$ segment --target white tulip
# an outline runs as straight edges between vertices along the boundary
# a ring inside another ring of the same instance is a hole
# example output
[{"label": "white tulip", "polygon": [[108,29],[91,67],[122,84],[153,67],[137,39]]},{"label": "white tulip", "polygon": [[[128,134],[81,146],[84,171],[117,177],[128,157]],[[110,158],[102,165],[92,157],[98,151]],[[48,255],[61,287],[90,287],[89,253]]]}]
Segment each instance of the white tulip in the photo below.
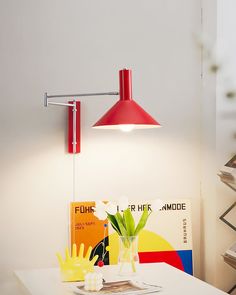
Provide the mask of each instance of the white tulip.
[{"label": "white tulip", "polygon": [[107,212],[112,215],[115,215],[117,212],[117,207],[114,203],[110,202],[109,201],[106,205],[106,210],[105,208],[106,212]]},{"label": "white tulip", "polygon": [[110,215],[115,215],[117,212],[117,207],[114,203],[110,202],[106,203],[106,204],[103,202],[99,200],[100,201],[95,202],[95,207],[93,208],[94,210],[94,214],[97,218],[101,220],[105,220],[107,217],[107,213],[112,214]]},{"label": "white tulip", "polygon": [[95,203],[95,207],[93,208],[94,210],[94,215],[100,220],[105,220],[107,217],[106,208],[106,204],[99,200],[100,201],[96,201]]},{"label": "white tulip", "polygon": [[96,201],[95,204],[95,208],[99,210],[105,210],[106,206],[106,204],[100,200],[98,201]]},{"label": "white tulip", "polygon": [[124,211],[125,210],[128,208],[129,202],[128,198],[124,196],[121,196],[123,197],[119,198],[118,202],[119,210],[120,210]]},{"label": "white tulip", "polygon": [[155,200],[151,202],[151,207],[152,211],[158,211],[163,207],[165,203],[160,199],[155,199]]},{"label": "white tulip", "polygon": [[107,214],[105,210],[101,210],[94,208],[94,215],[100,220],[105,220],[107,218]]}]

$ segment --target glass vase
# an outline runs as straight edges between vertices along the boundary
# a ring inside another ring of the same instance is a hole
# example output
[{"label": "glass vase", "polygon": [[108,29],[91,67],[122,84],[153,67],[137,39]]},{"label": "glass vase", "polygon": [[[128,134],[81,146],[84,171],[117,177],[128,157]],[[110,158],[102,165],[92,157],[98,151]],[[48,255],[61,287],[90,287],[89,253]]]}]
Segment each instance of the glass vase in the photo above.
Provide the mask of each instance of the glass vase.
[{"label": "glass vase", "polygon": [[139,263],[138,248],[138,237],[136,236],[119,236],[119,258],[118,256],[119,275],[129,276],[130,275],[135,275],[137,272],[138,267]]}]

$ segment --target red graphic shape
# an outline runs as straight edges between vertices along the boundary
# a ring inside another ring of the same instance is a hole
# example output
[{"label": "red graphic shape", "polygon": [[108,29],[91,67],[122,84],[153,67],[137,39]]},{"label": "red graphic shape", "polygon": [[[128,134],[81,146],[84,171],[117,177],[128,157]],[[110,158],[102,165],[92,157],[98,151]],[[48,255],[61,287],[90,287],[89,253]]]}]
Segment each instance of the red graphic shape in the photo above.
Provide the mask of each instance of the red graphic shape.
[{"label": "red graphic shape", "polygon": [[139,252],[139,257],[140,263],[149,263],[160,262],[164,262],[177,268],[183,271],[184,271],[184,267],[182,261],[180,257],[176,251],[163,251],[159,252]]}]

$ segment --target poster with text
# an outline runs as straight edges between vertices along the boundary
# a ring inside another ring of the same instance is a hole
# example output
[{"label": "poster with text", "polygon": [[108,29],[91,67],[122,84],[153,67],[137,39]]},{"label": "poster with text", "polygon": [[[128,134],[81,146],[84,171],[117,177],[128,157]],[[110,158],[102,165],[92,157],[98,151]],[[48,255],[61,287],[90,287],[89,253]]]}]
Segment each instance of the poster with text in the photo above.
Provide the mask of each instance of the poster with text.
[{"label": "poster with text", "polygon": [[[145,227],[140,233],[138,239],[138,250],[140,263],[165,262],[173,266],[190,274],[193,274],[192,249],[192,238],[191,209],[190,200],[185,199],[166,200],[163,207],[157,212],[152,212]],[[85,244],[85,252],[90,245],[93,249],[91,256],[99,254],[99,259],[103,259],[105,264],[117,264],[118,260],[119,242],[118,236],[107,220],[102,221],[96,218],[93,213],[93,208],[96,202],[73,202],[71,205],[71,244],[76,243],[78,248],[81,242]],[[143,211],[145,205],[150,203],[147,201],[130,201],[130,209],[137,225]],[[107,246],[110,246],[107,252]]]}]

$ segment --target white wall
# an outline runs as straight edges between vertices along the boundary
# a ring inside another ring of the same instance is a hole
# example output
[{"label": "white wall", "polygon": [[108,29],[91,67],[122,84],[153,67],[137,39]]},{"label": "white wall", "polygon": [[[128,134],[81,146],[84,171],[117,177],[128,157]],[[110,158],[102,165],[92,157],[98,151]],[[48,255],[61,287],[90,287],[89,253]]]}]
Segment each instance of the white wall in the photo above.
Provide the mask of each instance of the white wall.
[{"label": "white wall", "polygon": [[1,131],[0,154],[1,160],[0,180],[0,230],[1,234],[0,253],[0,294],[20,294],[13,273],[14,269],[56,266],[55,252],[63,250],[67,242],[68,228],[68,205],[72,197],[73,157],[67,154],[65,145],[66,129],[66,111],[61,108],[52,107],[45,109],[43,105],[43,92],[62,93],[118,90],[118,70],[124,67],[133,68],[134,98],[163,125],[163,129],[138,131],[128,134],[109,131],[94,131],[90,127],[116,99],[106,97],[82,99],[82,153],[76,157],[76,199],[116,198],[124,194],[132,198],[191,198],[193,205],[193,224],[195,275],[200,276],[200,158],[201,146],[200,121],[201,109],[200,55],[193,41],[193,33],[200,31],[200,0],[188,0],[113,1],[47,0],[1,0],[0,5],[1,64],[0,71],[1,90],[0,127]]},{"label": "white wall", "polygon": [[[216,165],[215,163],[216,155],[216,82],[215,75],[209,74],[209,61],[204,58],[203,50],[202,55],[203,66],[202,69],[202,110],[201,117],[202,115],[201,134],[202,150],[201,159],[202,157],[201,166],[201,214],[203,229],[201,237],[202,253],[202,260],[201,269],[203,278],[212,284],[216,283],[215,277],[216,273],[215,258],[216,260],[216,207],[215,197],[216,195]],[[202,9],[202,28],[203,36],[205,35],[209,40],[210,44],[214,44],[216,37],[216,27],[217,19],[216,12],[217,12],[215,0],[204,0]]]}]

